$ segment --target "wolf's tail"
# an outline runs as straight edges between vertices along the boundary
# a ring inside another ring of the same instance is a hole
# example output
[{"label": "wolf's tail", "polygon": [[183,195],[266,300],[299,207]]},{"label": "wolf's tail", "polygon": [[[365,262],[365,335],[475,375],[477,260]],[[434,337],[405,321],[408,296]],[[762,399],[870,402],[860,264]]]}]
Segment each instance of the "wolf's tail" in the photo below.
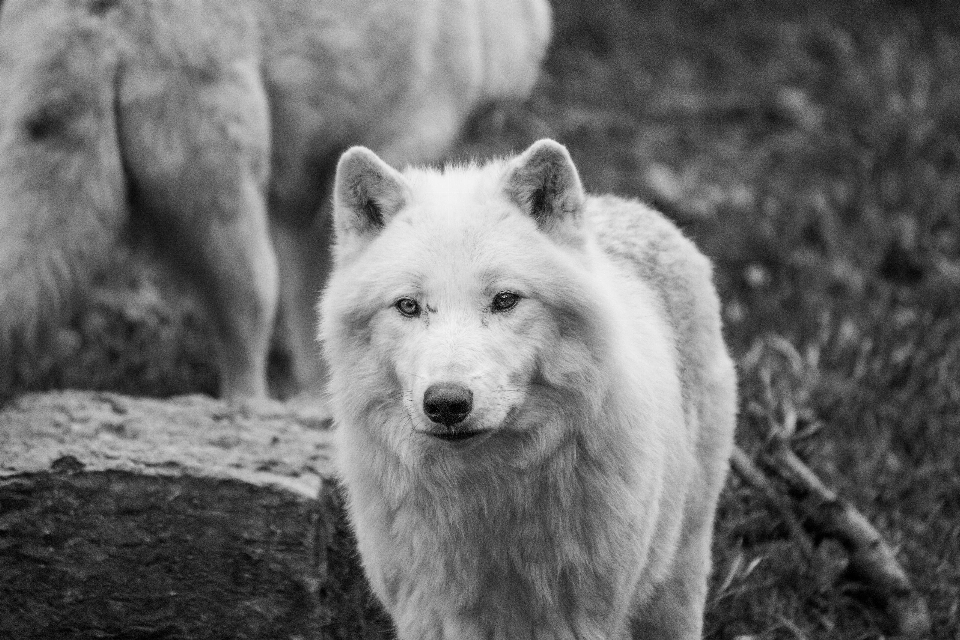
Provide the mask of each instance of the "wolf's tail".
[{"label": "wolf's tail", "polygon": [[53,324],[65,314],[75,293],[103,259],[119,233],[127,215],[127,191],[119,145],[116,113],[117,57],[95,28],[69,28],[69,23],[43,25],[46,16],[23,9],[6,12],[0,24],[0,401],[10,393],[11,385],[31,370],[30,359]]}]

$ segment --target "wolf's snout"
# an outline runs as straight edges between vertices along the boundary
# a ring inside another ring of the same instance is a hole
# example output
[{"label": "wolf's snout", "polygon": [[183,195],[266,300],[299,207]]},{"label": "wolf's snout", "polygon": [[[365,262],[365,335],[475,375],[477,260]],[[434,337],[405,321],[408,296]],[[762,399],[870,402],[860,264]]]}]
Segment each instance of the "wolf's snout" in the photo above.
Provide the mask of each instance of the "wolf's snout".
[{"label": "wolf's snout", "polygon": [[442,424],[447,427],[460,423],[468,416],[472,409],[472,401],[473,395],[471,390],[459,384],[453,383],[438,383],[429,386],[424,394],[423,403],[424,412],[433,422]]}]

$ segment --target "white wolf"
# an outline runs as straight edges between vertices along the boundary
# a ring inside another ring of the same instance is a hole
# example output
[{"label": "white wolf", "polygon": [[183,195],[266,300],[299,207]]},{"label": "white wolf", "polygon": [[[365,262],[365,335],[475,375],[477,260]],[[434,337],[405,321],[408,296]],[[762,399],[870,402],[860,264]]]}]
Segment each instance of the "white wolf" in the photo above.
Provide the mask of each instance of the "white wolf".
[{"label": "white wolf", "polygon": [[314,222],[341,152],[354,143],[383,148],[391,161],[426,162],[436,160],[454,140],[469,113],[486,101],[525,97],[532,87],[551,32],[548,0],[4,0],[0,16],[0,393],[12,359],[25,356],[40,330],[67,305],[124,230],[149,241],[207,306],[218,342],[223,395],[236,398],[263,396],[265,389],[265,359],[278,302],[300,388],[321,387],[313,298],[322,285],[328,260],[324,224]]},{"label": "white wolf", "polygon": [[564,146],[542,140],[511,161],[399,173],[365,148],[352,148],[340,159],[335,185],[335,267],[320,306],[322,341],[331,372],[330,397],[338,429],[340,469],[366,575],[405,640],[697,638],[701,635],[715,506],[728,468],[736,411],[735,371],[721,335],[719,307],[708,260],[663,216],[637,202],[611,197],[585,197],[576,170]]}]

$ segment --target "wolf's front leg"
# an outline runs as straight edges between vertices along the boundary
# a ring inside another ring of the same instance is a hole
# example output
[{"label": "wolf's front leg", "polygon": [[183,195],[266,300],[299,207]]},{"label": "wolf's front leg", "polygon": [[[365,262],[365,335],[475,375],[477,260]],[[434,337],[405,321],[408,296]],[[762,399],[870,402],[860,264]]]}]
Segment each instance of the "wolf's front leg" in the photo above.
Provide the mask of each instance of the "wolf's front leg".
[{"label": "wolf's front leg", "polygon": [[632,640],[700,640],[702,633],[703,616],[707,591],[707,581],[710,570],[710,552],[712,519],[703,523],[693,532],[687,532],[677,554],[671,573],[656,589],[650,599],[642,605],[631,625]]}]

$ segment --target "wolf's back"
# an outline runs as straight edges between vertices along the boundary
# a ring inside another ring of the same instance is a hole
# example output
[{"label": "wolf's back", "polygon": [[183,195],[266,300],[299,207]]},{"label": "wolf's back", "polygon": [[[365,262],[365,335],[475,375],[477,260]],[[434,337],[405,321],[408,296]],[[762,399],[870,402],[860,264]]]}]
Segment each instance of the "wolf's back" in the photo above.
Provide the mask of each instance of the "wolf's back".
[{"label": "wolf's back", "polygon": [[552,36],[552,10],[547,0],[503,1],[480,0],[488,5],[485,11],[478,11],[481,22],[478,26],[482,34],[484,57],[484,88],[486,100],[523,99],[528,97],[537,79]]},{"label": "wolf's back", "polygon": [[97,13],[69,8],[59,1],[6,0],[0,12],[0,398],[46,328],[62,314],[74,290],[93,270],[112,245],[126,214],[126,189],[118,143],[115,112],[116,57]]}]

